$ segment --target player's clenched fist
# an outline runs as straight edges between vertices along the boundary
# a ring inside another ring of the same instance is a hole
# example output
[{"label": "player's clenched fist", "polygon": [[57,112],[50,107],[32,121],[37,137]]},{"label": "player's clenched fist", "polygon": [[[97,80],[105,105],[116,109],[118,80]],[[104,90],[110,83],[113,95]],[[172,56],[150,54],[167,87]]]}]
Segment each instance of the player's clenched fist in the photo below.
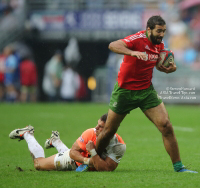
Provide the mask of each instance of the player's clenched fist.
[{"label": "player's clenched fist", "polygon": [[95,146],[93,141],[88,141],[88,143],[86,145],[86,150],[90,152],[92,149],[95,149]]}]

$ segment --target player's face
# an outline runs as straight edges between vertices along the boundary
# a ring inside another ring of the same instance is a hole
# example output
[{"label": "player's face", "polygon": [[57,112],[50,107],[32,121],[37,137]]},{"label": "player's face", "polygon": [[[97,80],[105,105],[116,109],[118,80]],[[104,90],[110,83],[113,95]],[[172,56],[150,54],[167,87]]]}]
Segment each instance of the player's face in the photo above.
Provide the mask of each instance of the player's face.
[{"label": "player's face", "polygon": [[166,29],[166,25],[160,26],[161,25],[156,25],[154,29],[152,30],[151,31],[150,38],[153,44],[159,44],[161,43],[163,38],[165,34]]},{"label": "player's face", "polygon": [[97,124],[95,128],[96,128],[96,136],[98,136],[103,129],[105,125],[104,121],[102,121],[99,119]]}]

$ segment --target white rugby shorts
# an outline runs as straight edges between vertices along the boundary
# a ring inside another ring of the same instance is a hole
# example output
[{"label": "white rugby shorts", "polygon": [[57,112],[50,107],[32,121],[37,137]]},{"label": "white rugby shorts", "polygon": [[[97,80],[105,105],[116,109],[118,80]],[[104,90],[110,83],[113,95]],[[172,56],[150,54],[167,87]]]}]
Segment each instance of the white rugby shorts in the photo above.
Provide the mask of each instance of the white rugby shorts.
[{"label": "white rugby shorts", "polygon": [[69,155],[70,149],[68,149],[68,150],[62,153],[60,153],[56,154],[55,158],[54,159],[54,166],[55,166],[57,170],[64,171],[68,171],[75,170],[77,167],[75,161],[71,159]]}]

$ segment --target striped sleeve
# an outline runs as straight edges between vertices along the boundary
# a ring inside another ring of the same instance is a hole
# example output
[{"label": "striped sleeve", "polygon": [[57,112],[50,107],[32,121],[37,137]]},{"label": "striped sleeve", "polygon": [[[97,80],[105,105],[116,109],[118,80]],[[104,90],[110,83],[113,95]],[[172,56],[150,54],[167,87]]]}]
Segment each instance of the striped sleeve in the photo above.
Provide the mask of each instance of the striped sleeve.
[{"label": "striped sleeve", "polygon": [[143,33],[137,34],[139,33],[132,35],[128,36],[123,39],[120,39],[125,42],[129,49],[130,48],[134,48],[135,44],[136,46],[137,39],[146,38],[146,35]]}]

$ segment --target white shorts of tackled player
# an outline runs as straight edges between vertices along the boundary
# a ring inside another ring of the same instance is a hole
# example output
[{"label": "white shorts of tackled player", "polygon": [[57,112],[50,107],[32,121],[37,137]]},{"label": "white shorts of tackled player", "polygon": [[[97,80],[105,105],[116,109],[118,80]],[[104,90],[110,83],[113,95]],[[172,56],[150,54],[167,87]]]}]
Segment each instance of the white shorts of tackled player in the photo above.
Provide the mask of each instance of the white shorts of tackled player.
[{"label": "white shorts of tackled player", "polygon": [[68,149],[68,150],[62,153],[60,153],[56,154],[56,156],[54,160],[54,164],[57,170],[75,170],[77,167],[74,161],[74,160],[71,159],[69,155],[70,149]]}]

